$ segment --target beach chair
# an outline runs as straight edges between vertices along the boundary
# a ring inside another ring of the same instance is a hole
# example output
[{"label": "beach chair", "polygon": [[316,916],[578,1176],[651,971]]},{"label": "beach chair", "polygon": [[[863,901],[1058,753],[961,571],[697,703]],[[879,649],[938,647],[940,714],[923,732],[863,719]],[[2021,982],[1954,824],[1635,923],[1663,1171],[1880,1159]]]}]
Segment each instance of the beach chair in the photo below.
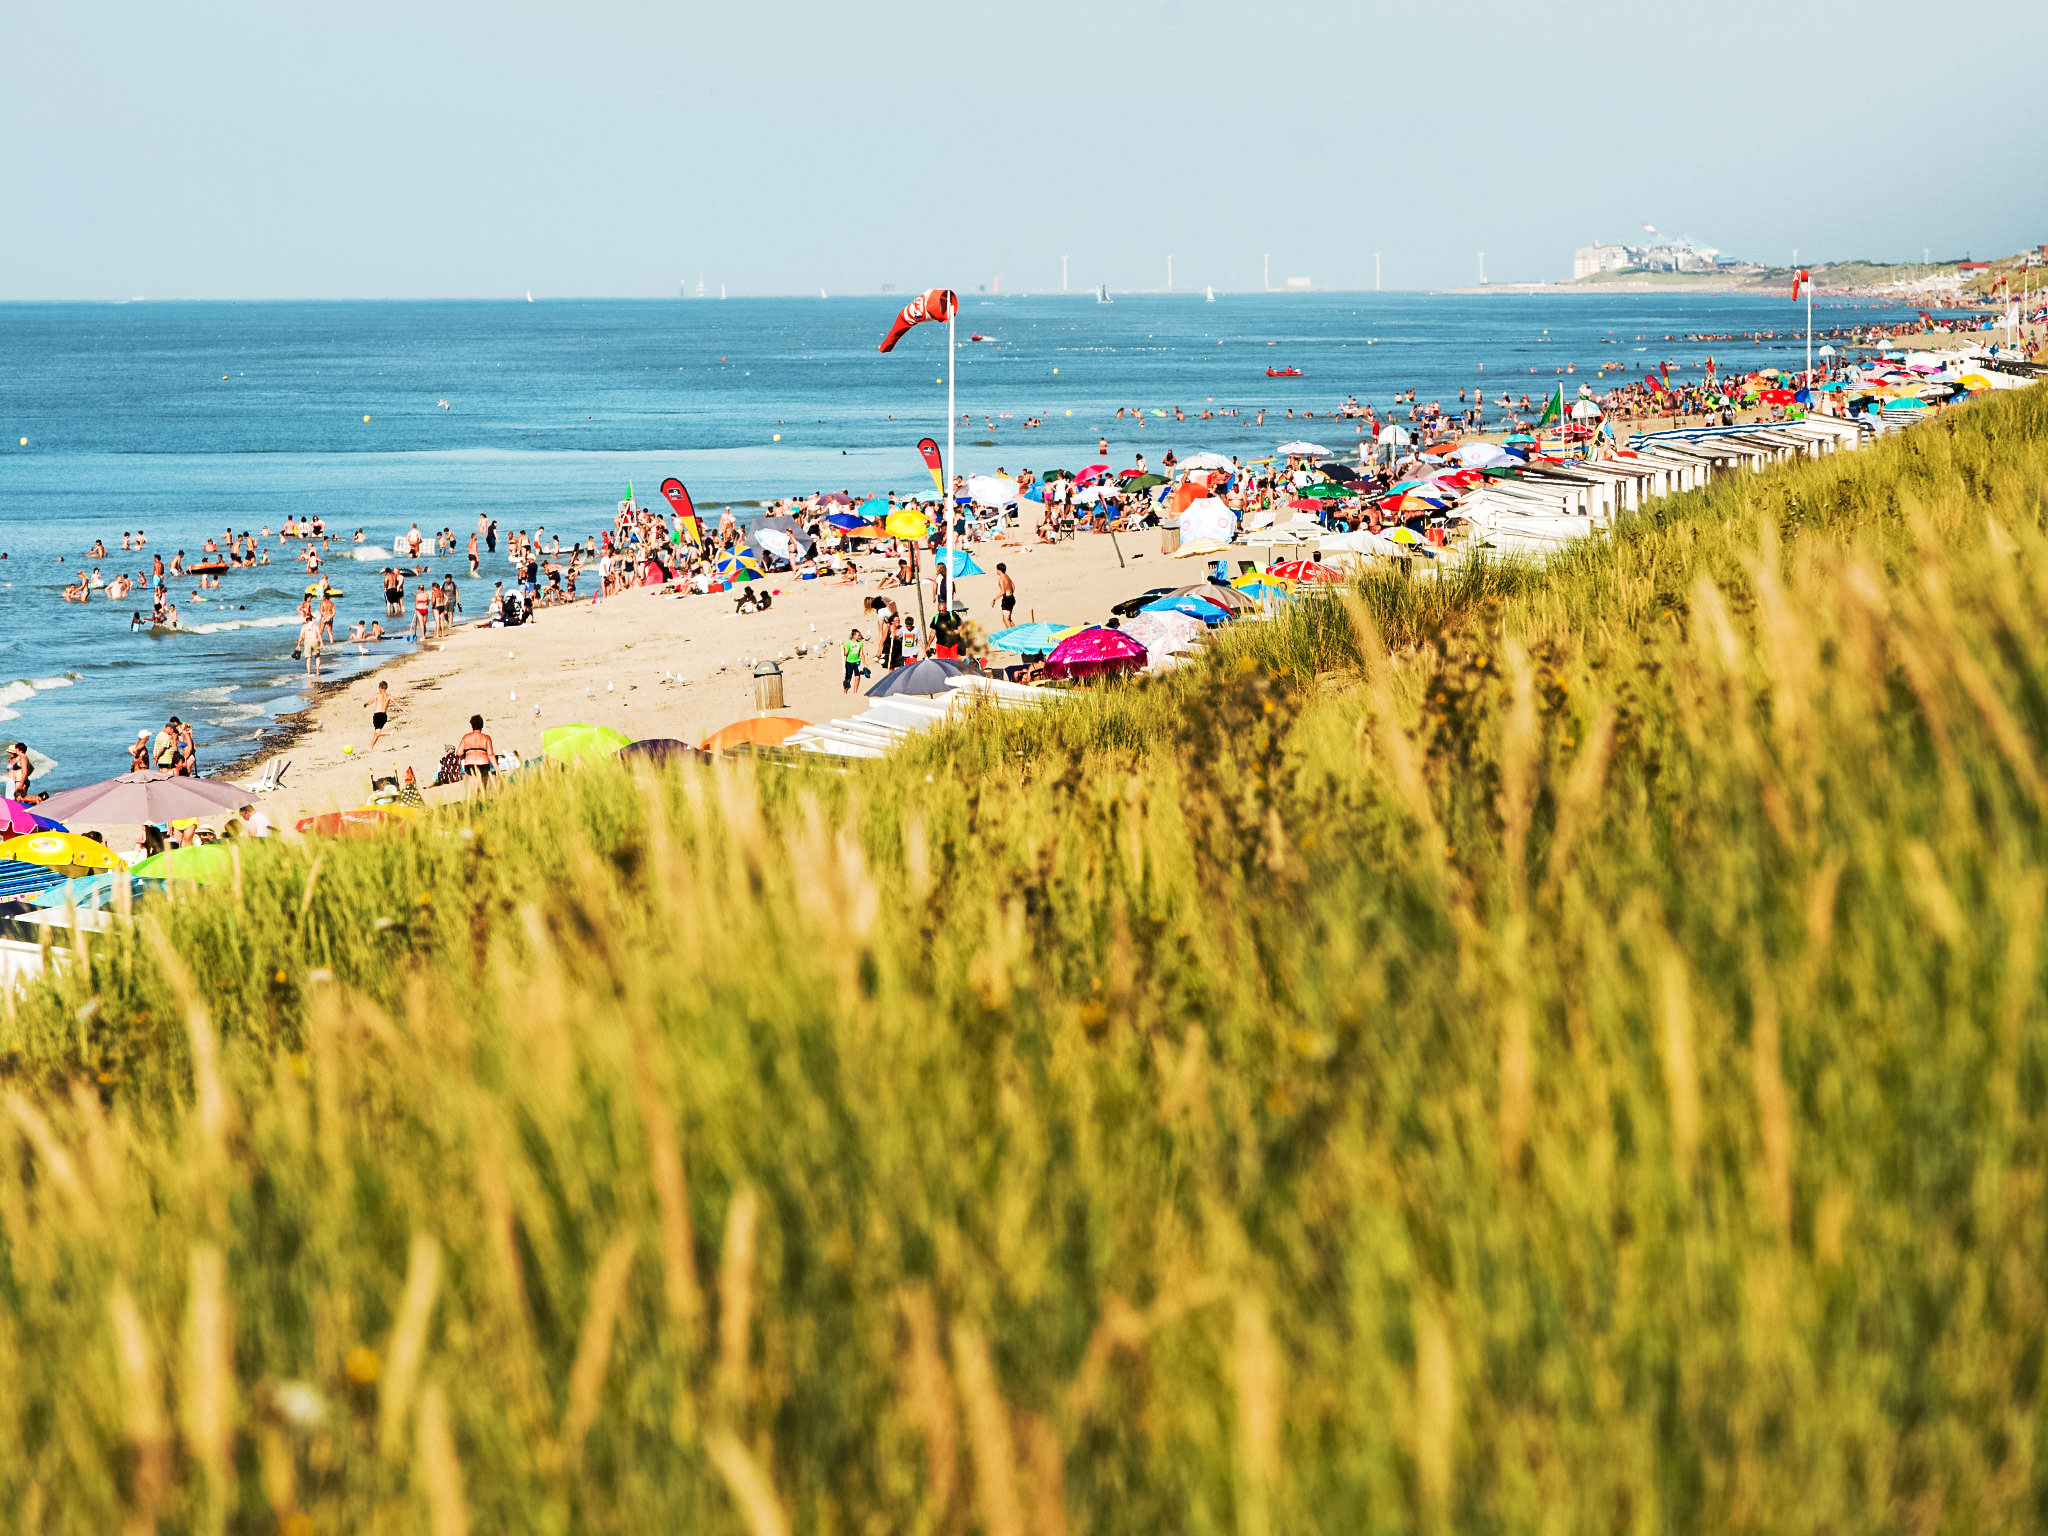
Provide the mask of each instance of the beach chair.
[{"label": "beach chair", "polygon": [[285,777],[291,765],[292,760],[286,759],[272,762],[258,780],[248,786],[250,792],[257,795],[267,794],[282,789],[285,783]]}]

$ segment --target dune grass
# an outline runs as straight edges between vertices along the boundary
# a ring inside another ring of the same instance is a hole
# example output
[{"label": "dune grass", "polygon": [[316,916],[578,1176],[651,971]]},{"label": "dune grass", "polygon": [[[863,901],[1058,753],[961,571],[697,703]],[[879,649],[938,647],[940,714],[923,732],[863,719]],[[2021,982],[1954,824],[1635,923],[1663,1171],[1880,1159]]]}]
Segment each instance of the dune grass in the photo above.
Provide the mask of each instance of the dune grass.
[{"label": "dune grass", "polygon": [[850,774],[744,766],[635,778],[613,765],[513,785],[485,809],[382,841],[244,849],[235,885],[159,906],[81,948],[0,1022],[0,1507],[34,1530],[1055,1531],[1687,1531],[2030,1529],[2048,1518],[2041,1372],[2048,1335],[2048,1054],[2040,938],[2048,878],[2048,393],[1977,403],[1863,452],[1676,497],[1540,570],[1499,565],[1429,588],[1380,581],[1231,636],[1204,665],[1025,716],[990,715]]}]

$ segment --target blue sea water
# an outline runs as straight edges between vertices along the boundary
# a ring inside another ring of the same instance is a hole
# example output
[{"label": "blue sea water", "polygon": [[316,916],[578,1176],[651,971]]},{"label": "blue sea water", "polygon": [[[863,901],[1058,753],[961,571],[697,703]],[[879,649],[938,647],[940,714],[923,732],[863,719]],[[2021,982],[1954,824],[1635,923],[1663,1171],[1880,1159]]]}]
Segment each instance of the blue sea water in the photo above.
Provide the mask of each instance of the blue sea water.
[{"label": "blue sea water", "polygon": [[[118,549],[123,531],[147,530],[150,553],[196,555],[204,537],[318,515],[343,536],[364,528],[372,558],[355,566],[339,544],[328,575],[345,589],[338,626],[382,614],[378,558],[410,524],[468,535],[482,511],[501,526],[583,536],[606,524],[629,480],[646,503],[667,474],[683,477],[702,508],[815,490],[928,488],[916,440],[945,437],[944,328],[920,326],[888,357],[875,350],[901,297],[812,300],[0,305],[0,714],[0,728],[58,763],[37,784],[51,790],[121,772],[127,743],[174,711],[196,723],[204,763],[245,755],[307,696],[291,651],[302,569],[287,563],[228,575],[219,602],[191,603],[192,582],[172,590],[192,634],[130,634],[129,614],[146,603],[70,605],[59,597],[96,536],[110,547],[103,574],[147,567]],[[1355,425],[1329,419],[1348,394],[1386,410],[1400,388],[1454,403],[1460,387],[1542,396],[1574,364],[1573,388],[1616,359],[1634,376],[1660,359],[1694,377],[1709,352],[1725,368],[1796,364],[1805,309],[1778,298],[1667,294],[1576,295],[1128,295],[1102,306],[1087,295],[965,297],[960,318],[958,468],[969,473],[1091,463],[1104,436],[1112,463],[1205,449],[1252,457],[1298,435],[1341,449],[1356,443]],[[502,543],[475,586],[461,556],[432,566],[459,575],[470,612],[508,572]],[[1822,303],[1816,327],[1907,320],[1910,311]],[[393,640],[372,654],[329,653],[343,675],[405,648]],[[1188,421],[1116,419],[1117,406],[1188,411]],[[1689,344],[1685,334],[1768,332],[1777,339]],[[1267,366],[1299,366],[1302,378],[1267,379]],[[1201,422],[1202,407],[1245,413]]]}]

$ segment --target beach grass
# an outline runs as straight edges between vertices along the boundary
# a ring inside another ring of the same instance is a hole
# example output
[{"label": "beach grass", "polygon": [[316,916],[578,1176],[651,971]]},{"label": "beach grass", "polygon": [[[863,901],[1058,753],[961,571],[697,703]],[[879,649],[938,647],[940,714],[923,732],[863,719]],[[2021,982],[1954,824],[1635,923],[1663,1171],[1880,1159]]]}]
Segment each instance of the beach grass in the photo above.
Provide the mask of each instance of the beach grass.
[{"label": "beach grass", "polygon": [[1538,567],[1476,563],[1441,583],[1383,575],[1228,634],[1201,664],[1027,714],[988,713],[852,772],[744,763],[637,777],[615,764],[514,780],[486,806],[380,840],[240,848],[235,879],[87,939],[0,1020],[0,1503],[23,1529],[1046,1532],[2007,1530],[2048,1520],[2042,1363],[2048,1347],[2048,1051],[2041,943],[2048,877],[2048,391],[1975,402],[1865,450],[1677,496]]}]

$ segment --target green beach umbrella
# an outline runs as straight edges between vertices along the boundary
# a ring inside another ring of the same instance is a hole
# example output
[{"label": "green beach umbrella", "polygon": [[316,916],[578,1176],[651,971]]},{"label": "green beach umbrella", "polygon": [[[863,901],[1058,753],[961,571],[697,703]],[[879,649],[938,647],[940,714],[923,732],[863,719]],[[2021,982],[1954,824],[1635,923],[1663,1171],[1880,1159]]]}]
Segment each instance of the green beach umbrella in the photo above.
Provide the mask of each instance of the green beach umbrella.
[{"label": "green beach umbrella", "polygon": [[1323,482],[1305,488],[1300,492],[1302,496],[1328,500],[1339,500],[1353,494],[1340,485],[1330,482]]},{"label": "green beach umbrella", "polygon": [[163,880],[179,880],[200,883],[213,883],[231,879],[232,863],[229,850],[224,844],[215,843],[167,850],[151,856],[130,867],[129,874],[133,877]]},{"label": "green beach umbrella", "polygon": [[547,729],[543,734],[543,755],[551,759],[565,763],[587,758],[613,756],[632,743],[632,738],[613,728],[582,723],[573,723]]}]

